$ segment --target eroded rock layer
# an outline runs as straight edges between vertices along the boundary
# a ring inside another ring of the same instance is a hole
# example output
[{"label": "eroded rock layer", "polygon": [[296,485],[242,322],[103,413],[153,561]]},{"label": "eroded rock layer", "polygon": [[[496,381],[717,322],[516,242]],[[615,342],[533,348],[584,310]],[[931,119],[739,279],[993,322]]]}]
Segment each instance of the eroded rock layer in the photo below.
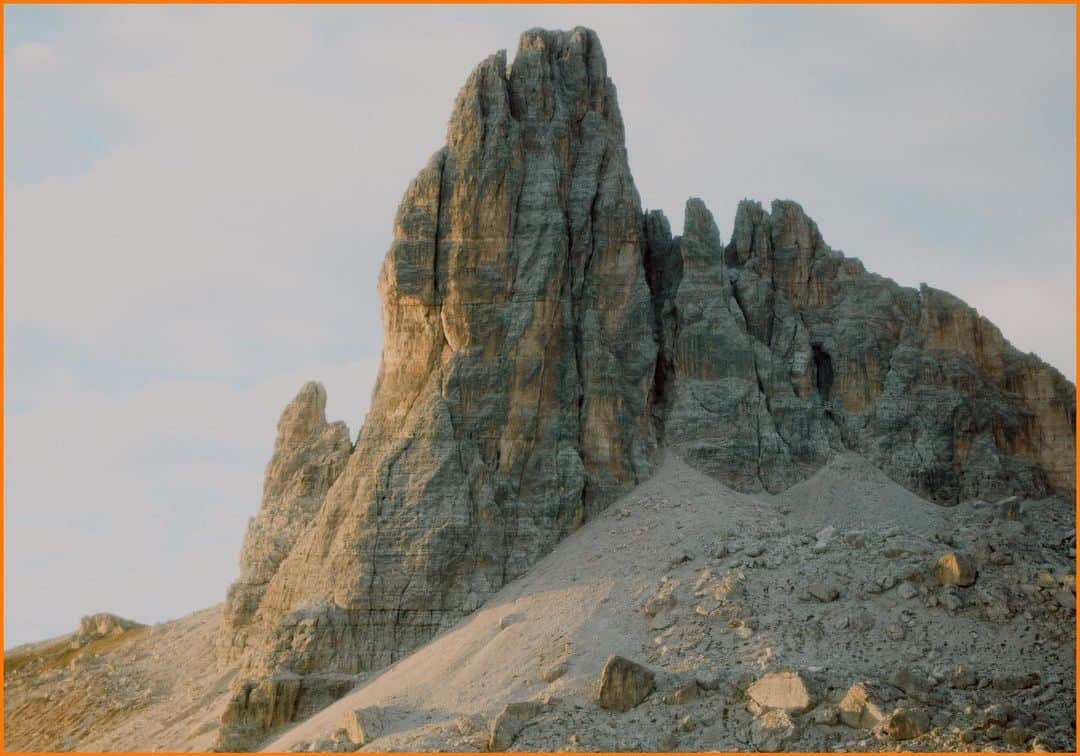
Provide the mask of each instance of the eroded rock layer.
[{"label": "eroded rock layer", "polygon": [[404,194],[380,280],[385,348],[370,413],[354,448],[341,424],[326,425],[322,388],[306,386],[283,416],[262,510],[247,536],[240,579],[230,592],[222,646],[240,665],[217,745],[242,750],[341,695],[364,674],[399,659],[470,612],[502,585],[520,575],[570,531],[651,473],[661,441],[697,467],[742,490],[781,490],[811,474],[840,449],[858,450],[909,489],[943,502],[1009,492],[1073,491],[1075,390],[1057,371],[1011,347],[992,324],[943,291],[904,289],[827,247],[816,226],[795,202],[741,203],[728,245],[701,201],[688,202],[684,234],[674,237],[661,213],[643,213],[627,162],[621,117],[596,34],[581,28],[568,32],[525,32],[512,67],[501,52],[479,64],[456,99],[446,141]]}]

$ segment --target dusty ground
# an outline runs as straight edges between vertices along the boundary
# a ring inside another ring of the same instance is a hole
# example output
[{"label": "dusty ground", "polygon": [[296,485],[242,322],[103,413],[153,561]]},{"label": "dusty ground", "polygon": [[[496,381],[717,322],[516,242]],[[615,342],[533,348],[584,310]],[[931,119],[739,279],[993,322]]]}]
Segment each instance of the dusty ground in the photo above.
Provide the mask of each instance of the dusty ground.
[{"label": "dusty ground", "polygon": [[[920,500],[853,455],[841,456],[808,480],[775,497],[737,494],[669,455],[658,474],[571,536],[521,579],[507,586],[473,616],[270,744],[267,751],[356,748],[340,730],[346,713],[368,706],[380,725],[362,750],[485,750],[493,717],[509,702],[539,702],[507,741],[511,750],[1072,750],[1074,746],[1074,528],[1072,501],[1028,501],[1002,517],[996,504],[972,501],[948,509]],[[131,631],[72,653],[62,639],[6,652],[6,750],[199,750],[210,746],[231,671],[217,669],[213,651],[220,606],[174,622]],[[655,672],[656,690],[625,714],[603,710],[595,703],[600,670],[610,655],[621,655]],[[925,733],[900,741],[878,727],[851,727],[838,720],[836,705],[854,683],[864,683],[884,717],[898,708],[925,715]],[[751,701],[746,689],[763,674],[780,670],[797,671],[811,698],[808,709],[790,712],[764,709]],[[938,556],[953,551],[970,557],[979,574],[969,587],[940,586],[931,573]]]},{"label": "dusty ground", "polygon": [[220,623],[220,605],[178,620],[128,631],[118,636],[95,641],[77,649],[70,648],[74,635],[13,649],[5,652],[4,747],[6,751],[87,751],[208,750],[225,703],[228,682],[233,672],[218,670],[213,646]]}]

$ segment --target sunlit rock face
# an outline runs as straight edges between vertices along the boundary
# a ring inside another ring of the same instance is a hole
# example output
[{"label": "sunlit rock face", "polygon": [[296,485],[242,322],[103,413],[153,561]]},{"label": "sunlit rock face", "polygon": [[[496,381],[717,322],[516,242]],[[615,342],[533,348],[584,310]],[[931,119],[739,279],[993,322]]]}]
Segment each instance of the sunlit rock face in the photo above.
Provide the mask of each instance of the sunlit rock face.
[{"label": "sunlit rock face", "polygon": [[402,199],[379,282],[384,343],[381,369],[366,422],[354,447],[343,424],[326,424],[322,387],[306,386],[282,418],[263,505],[245,541],[241,576],[230,592],[222,641],[223,658],[241,663],[217,744],[227,750],[247,749],[341,695],[365,673],[387,666],[466,615],[592,515],[651,474],[661,445],[737,489],[779,491],[806,477],[840,450],[858,450],[905,487],[938,501],[1074,490],[1075,388],[1051,367],[1010,347],[995,327],[950,294],[901,287],[828,247],[816,225],[795,202],[741,203],[727,244],[703,202],[688,201],[684,233],[674,237],[662,213],[643,211],[628,167],[622,119],[595,33],[581,28],[569,32],[532,30],[523,34],[512,67],[499,52],[475,68],[456,99],[445,144],[418,174]]}]

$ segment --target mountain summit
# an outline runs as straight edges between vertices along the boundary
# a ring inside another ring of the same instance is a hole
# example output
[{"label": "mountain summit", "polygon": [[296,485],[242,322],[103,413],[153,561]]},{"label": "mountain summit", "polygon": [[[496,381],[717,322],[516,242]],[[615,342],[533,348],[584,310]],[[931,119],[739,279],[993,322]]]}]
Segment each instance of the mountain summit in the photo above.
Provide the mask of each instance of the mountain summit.
[{"label": "mountain summit", "polygon": [[[838,452],[858,451],[902,486],[935,501],[1073,492],[1075,389],[1056,370],[1010,346],[995,326],[941,290],[901,288],[827,246],[816,224],[794,202],[740,203],[728,244],[701,200],[688,201],[683,234],[673,237],[662,213],[644,213],[630,172],[616,93],[594,31],[525,31],[511,66],[500,51],[475,68],[456,99],[445,144],[414,179],[401,203],[379,283],[383,306],[384,351],[370,414],[351,452],[320,416],[309,433],[280,436],[274,455],[305,460],[302,468],[271,462],[267,500],[249,535],[243,576],[230,592],[223,645],[242,668],[222,731],[222,748],[250,747],[268,731],[325,706],[364,673],[385,667],[457,622],[619,496],[650,476],[663,443],[693,466],[740,490],[779,492],[812,474]],[[292,485],[289,502],[269,493]],[[271,542],[261,534],[285,521]],[[314,391],[307,386],[285,415]]]}]

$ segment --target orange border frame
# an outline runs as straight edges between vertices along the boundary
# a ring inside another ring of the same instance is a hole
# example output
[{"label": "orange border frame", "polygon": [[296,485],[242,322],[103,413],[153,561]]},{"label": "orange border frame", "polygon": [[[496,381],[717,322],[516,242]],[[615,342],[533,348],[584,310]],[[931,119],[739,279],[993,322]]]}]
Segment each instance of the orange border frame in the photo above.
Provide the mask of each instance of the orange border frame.
[{"label": "orange border frame", "polygon": [[[809,0],[745,0],[739,3],[732,0],[681,0],[677,2],[658,2],[654,0],[486,0],[418,0],[409,3],[401,0],[379,3],[374,0],[322,0],[310,3],[291,0],[202,0],[113,0],[107,3],[83,0],[0,0],[0,8],[9,5],[337,5],[397,4],[402,5],[585,5],[894,5],[1074,5],[1074,77],[1075,97],[1080,97],[1080,68],[1076,61],[1076,45],[1080,40],[1080,0],[948,0],[944,2],[929,0],[823,0],[816,2]],[[1076,134],[1076,101],[1074,97],[1074,195],[1077,203],[1074,218],[1074,244],[1077,243],[1076,220],[1080,213],[1080,151],[1075,150]],[[3,117],[4,99],[4,26],[6,13],[0,11],[0,136],[5,135]],[[0,324],[4,319],[5,269],[4,262],[4,211],[0,208]],[[1080,285],[1080,244],[1074,250],[1074,327],[1080,326],[1080,306],[1076,298]],[[4,479],[4,415],[0,412],[0,484]],[[1077,651],[1076,639],[1080,632],[1080,615],[1074,615],[1074,672],[1080,667],[1080,655]],[[1080,331],[1075,337],[1074,375],[1080,376]],[[4,489],[0,489],[0,557],[3,552],[3,501]],[[4,396],[4,350],[0,348],[0,402]],[[1080,748],[1080,731],[1074,707],[1074,743]],[[4,563],[0,558],[0,597],[4,596]],[[3,173],[5,140],[0,139],[0,173]],[[0,715],[0,750],[3,750],[4,721]],[[1074,697],[1080,686],[1080,671],[1075,674]],[[1074,495],[1074,532],[1079,522]],[[0,678],[4,671],[4,657],[0,652]],[[1080,468],[1080,446],[1076,452],[1076,466]],[[0,637],[3,631],[3,611],[0,609]],[[817,756],[832,756],[821,752],[802,752]],[[401,756],[429,756],[421,753],[406,753]],[[1080,435],[1080,420],[1073,429]],[[1074,574],[1080,561],[1074,557]],[[547,754],[525,754],[525,756],[547,756]],[[5,697],[0,688],[0,705]],[[0,186],[0,202],[3,198],[3,186]],[[594,753],[589,756],[616,756]],[[3,333],[0,333],[0,347],[3,343]],[[889,753],[912,753],[898,751]]]}]

